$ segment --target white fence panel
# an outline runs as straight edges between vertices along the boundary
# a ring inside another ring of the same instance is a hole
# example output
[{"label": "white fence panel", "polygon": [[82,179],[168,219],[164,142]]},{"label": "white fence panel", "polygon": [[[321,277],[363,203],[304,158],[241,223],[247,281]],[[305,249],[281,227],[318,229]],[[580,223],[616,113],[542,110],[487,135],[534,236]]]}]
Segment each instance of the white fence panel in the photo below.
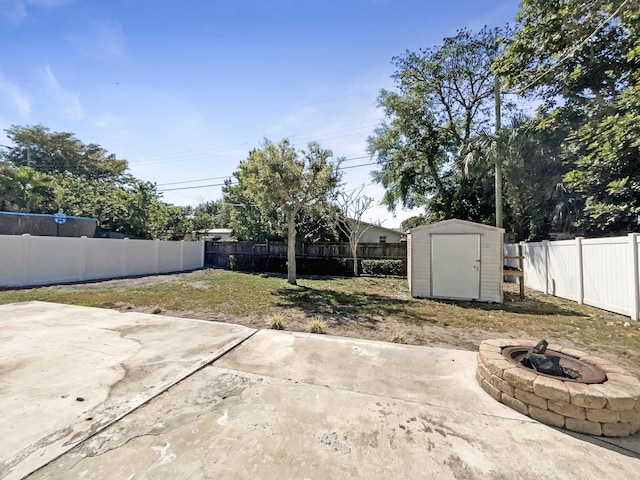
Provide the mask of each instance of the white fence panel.
[{"label": "white fence panel", "polygon": [[13,287],[41,285],[161,273],[196,269],[204,267],[204,242],[181,242],[80,238],[60,237],[0,235],[0,287]]},{"label": "white fence panel", "polygon": [[[578,238],[568,241],[545,242],[523,244],[525,286],[540,291],[628,316],[637,321],[640,315],[640,274],[639,270],[640,244],[640,234],[633,233],[625,237],[616,237],[596,239],[586,239]],[[515,244],[509,244],[507,249],[515,248]]]},{"label": "white fence panel", "polygon": [[174,271],[178,271],[182,269],[181,265],[182,261],[181,257],[182,253],[181,251],[180,242],[157,242],[158,246],[158,273],[165,273]]},{"label": "white fence panel", "polygon": [[126,240],[122,240],[127,243],[127,257],[126,261],[127,275],[135,276],[136,275],[142,275],[150,273],[158,273],[156,265],[157,260],[156,253],[155,241],[149,240]]},{"label": "white fence panel", "polygon": [[0,285],[13,287],[25,284],[25,278],[27,271],[23,266],[26,255],[24,251],[25,247],[25,243],[22,236],[3,236],[2,247],[0,254]]},{"label": "white fence panel", "polygon": [[86,254],[86,279],[91,280],[121,277],[126,276],[126,253],[127,240],[98,239],[92,239],[87,245]]},{"label": "white fence panel", "polygon": [[579,256],[575,241],[557,241],[548,243],[548,272],[547,289],[549,294],[577,301],[579,301],[580,289],[578,273],[579,269],[578,256]]},{"label": "white fence panel", "polygon": [[628,239],[623,236],[603,239],[583,240],[584,288],[584,303],[625,315],[632,316],[632,290],[633,286],[631,265],[632,255]]},{"label": "white fence panel", "polygon": [[204,248],[204,242],[183,242],[183,248],[184,252],[183,259],[183,265],[184,269],[189,270],[200,268],[204,265],[204,256],[205,252]]},{"label": "white fence panel", "polygon": [[546,272],[546,250],[544,247],[543,243],[528,243],[523,245],[523,249],[524,261],[523,266],[524,272],[525,286],[541,291],[546,292],[547,287]]}]

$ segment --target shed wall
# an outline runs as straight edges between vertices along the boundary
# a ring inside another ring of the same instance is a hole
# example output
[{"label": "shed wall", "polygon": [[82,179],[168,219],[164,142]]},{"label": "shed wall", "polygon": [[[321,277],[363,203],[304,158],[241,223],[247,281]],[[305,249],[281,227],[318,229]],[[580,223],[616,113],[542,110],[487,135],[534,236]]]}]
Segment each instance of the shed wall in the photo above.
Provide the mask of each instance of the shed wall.
[{"label": "shed wall", "polygon": [[503,300],[502,288],[503,276],[503,237],[501,232],[495,232],[487,231],[481,234],[481,296],[479,300],[490,302],[497,302],[501,303]]},{"label": "shed wall", "polygon": [[411,282],[412,286],[411,293],[413,297],[429,297],[431,288],[431,238],[428,234],[417,232],[417,234],[411,234],[411,254],[408,268],[411,268]]},{"label": "shed wall", "polygon": [[411,233],[410,237],[411,246],[408,255],[408,267],[411,296],[418,297],[431,297],[431,234],[477,234],[481,235],[480,256],[480,301],[493,302],[503,302],[502,286],[503,276],[503,235],[502,231],[466,223],[444,222],[423,228],[414,229]]}]

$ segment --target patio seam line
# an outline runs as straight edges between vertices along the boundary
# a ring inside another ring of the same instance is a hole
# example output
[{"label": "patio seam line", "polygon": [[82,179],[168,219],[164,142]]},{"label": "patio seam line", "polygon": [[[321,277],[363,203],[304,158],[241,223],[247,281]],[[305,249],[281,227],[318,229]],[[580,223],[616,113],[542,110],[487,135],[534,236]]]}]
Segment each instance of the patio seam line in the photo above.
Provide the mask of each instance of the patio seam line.
[{"label": "patio seam line", "polygon": [[44,468],[53,462],[57,460],[70,451],[84,443],[132,413],[145,406],[150,402],[163,394],[171,388],[202,370],[228,353],[234,350],[257,333],[261,329],[255,329],[249,335],[243,338],[229,348],[224,350],[212,359],[207,359],[199,364],[193,369],[188,371],[185,375],[181,376],[176,380],[163,388],[140,404],[126,411],[98,429],[87,437],[70,446],[58,455],[52,458],[42,465],[31,471],[20,479],[23,480]]},{"label": "patio seam line", "polygon": [[[397,397],[366,392],[358,390],[352,390],[341,387],[335,387],[302,381],[296,381],[265,374],[260,374],[239,369],[213,365],[209,365],[217,369],[232,372],[237,372],[247,375],[264,377],[289,383],[298,384],[347,392],[351,392],[363,395],[380,398],[385,398],[396,401],[453,411],[461,412],[466,414],[475,415],[479,415],[484,417],[501,419],[507,421],[524,423],[549,427],[562,433],[567,434],[566,430],[546,425],[536,420],[526,416],[520,419],[512,418],[488,413],[476,412],[440,405],[428,403]],[[635,458],[640,458],[640,453],[612,442],[607,441],[607,437],[596,437],[586,434],[578,434],[600,442],[607,445],[599,445],[603,448],[607,448],[618,449]],[[590,441],[584,439],[581,441]]]},{"label": "patio seam line", "polygon": [[230,368],[221,366],[209,365],[221,370],[225,370],[231,372],[235,372],[274,379],[290,383],[331,389],[346,392],[350,392],[373,397],[384,398],[396,401],[401,401],[407,403],[439,408],[446,410],[455,411],[473,415],[480,415],[486,417],[533,424],[541,424],[541,423],[529,417],[524,416],[521,420],[488,413],[470,411],[462,409],[422,402],[399,397],[373,393],[359,390],[354,390],[341,387],[336,387],[323,384],[319,384],[303,381],[298,381],[290,379],[286,379],[262,373],[256,373],[235,368]]}]

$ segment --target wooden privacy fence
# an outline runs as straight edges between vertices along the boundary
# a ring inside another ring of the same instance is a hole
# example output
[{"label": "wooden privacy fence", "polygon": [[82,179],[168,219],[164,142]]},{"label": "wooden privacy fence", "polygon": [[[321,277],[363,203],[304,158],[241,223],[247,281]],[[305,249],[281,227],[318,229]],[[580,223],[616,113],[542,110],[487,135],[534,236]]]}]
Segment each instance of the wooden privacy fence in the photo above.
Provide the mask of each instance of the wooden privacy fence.
[{"label": "wooden privacy fence", "polygon": [[[524,258],[524,276],[525,286],[539,291],[631,317],[638,321],[640,312],[640,279],[639,264],[640,234],[632,233],[627,236],[590,239],[579,238],[563,241],[546,241],[534,243],[522,243]],[[514,255],[517,250],[517,244],[505,245],[507,255]]]},{"label": "wooden privacy fence", "polygon": [[[229,257],[233,255],[245,255],[283,258],[287,257],[287,245],[283,242],[258,243],[254,242],[222,242],[206,241],[205,246],[205,264],[229,269]],[[304,243],[296,245],[296,259],[351,259],[352,255],[349,243],[330,243],[308,244]],[[406,243],[360,243],[357,248],[358,260],[369,259],[400,260],[406,262]]]}]

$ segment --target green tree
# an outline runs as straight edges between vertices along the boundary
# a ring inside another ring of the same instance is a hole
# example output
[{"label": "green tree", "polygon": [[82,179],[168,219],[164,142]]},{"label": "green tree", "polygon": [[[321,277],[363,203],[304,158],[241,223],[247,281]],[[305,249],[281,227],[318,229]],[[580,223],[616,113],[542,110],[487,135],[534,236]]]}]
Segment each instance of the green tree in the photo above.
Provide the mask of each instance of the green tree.
[{"label": "green tree", "polygon": [[127,161],[120,160],[96,144],[84,144],[71,133],[52,133],[42,125],[23,127],[14,126],[5,131],[15,146],[1,148],[0,153],[0,208],[6,210],[37,213],[53,213],[61,210],[70,215],[97,218],[101,228],[120,233],[148,238],[181,238],[188,229],[189,210],[162,202],[154,184],[139,180],[126,173]]},{"label": "green tree", "polygon": [[555,216],[556,212],[564,214],[565,191],[560,185],[567,170],[559,155],[559,141],[553,138],[552,132],[544,131],[541,126],[523,116],[518,115],[511,118],[510,124],[502,128],[495,134],[487,132],[474,137],[461,149],[466,171],[478,164],[489,171],[496,164],[500,165],[504,178],[504,197],[506,209],[505,228],[512,240],[539,240],[547,237],[551,228],[563,230],[569,227],[562,223],[562,216]]},{"label": "green tree", "polygon": [[453,37],[445,38],[441,46],[409,53],[394,58],[397,72],[393,75],[398,91],[383,90],[378,99],[387,119],[368,140],[370,153],[377,156],[381,169],[374,173],[374,179],[386,188],[383,201],[390,209],[400,203],[405,207],[426,206],[431,220],[439,220],[456,216],[481,221],[491,216],[491,208],[487,210],[485,181],[481,178],[463,178],[457,150],[474,135],[487,126],[491,119],[494,91],[494,76],[490,67],[499,50],[498,39],[505,34],[502,30],[485,28],[474,35],[463,29]]},{"label": "green tree", "polygon": [[36,213],[50,213],[55,207],[55,180],[52,176],[38,172],[28,167],[14,167],[0,162],[0,210],[15,212]]},{"label": "green tree", "polygon": [[200,204],[193,209],[192,218],[192,229],[196,231],[199,230],[217,228],[230,228],[230,205],[221,200],[222,201],[211,201]]},{"label": "green tree", "polygon": [[234,174],[246,195],[255,203],[266,211],[274,204],[285,217],[287,228],[288,260],[288,283],[296,285],[296,262],[295,258],[296,230],[296,217],[303,208],[325,202],[338,185],[340,180],[340,174],[336,167],[327,161],[334,155],[330,150],[323,149],[315,142],[310,143],[306,151],[297,152],[291,145],[286,139],[277,144],[265,140],[261,148],[252,151],[247,160],[241,162],[238,169]]},{"label": "green tree", "polygon": [[591,0],[586,2],[573,0],[524,0],[518,19],[518,29],[505,52],[495,63],[496,70],[510,85],[523,93],[534,94],[545,101],[537,114],[539,124],[566,129],[567,135],[562,142],[561,156],[569,170],[565,177],[565,188],[574,194],[568,203],[576,208],[584,207],[584,215],[576,215],[576,227],[587,233],[603,233],[637,229],[640,208],[640,150],[638,145],[640,109],[639,71],[640,63],[638,26],[640,22],[639,0]]},{"label": "green tree", "polygon": [[14,145],[13,147],[5,147],[0,153],[0,160],[19,166],[31,167],[39,172],[48,173],[63,173],[72,177],[93,180],[105,180],[116,181],[121,179],[127,169],[127,161],[118,159],[98,145],[94,144],[85,145],[71,133],[53,132],[41,125],[23,127],[13,126],[6,130],[7,135]]},{"label": "green tree", "polygon": [[408,232],[410,229],[418,227],[423,225],[427,225],[429,222],[425,215],[417,215],[408,218],[401,223],[403,233],[404,232]]}]

